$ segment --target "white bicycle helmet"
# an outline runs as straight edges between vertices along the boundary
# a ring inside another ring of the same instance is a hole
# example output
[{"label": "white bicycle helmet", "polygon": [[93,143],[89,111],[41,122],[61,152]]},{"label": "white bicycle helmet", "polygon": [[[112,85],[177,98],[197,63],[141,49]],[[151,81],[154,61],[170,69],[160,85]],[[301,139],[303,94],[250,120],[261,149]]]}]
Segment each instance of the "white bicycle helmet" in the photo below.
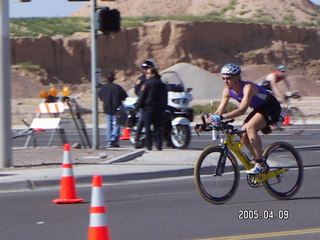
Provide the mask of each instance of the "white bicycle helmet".
[{"label": "white bicycle helmet", "polygon": [[286,67],[283,65],[278,65],[277,68],[279,71],[284,72],[286,71]]},{"label": "white bicycle helmet", "polygon": [[221,74],[232,75],[237,75],[241,73],[241,69],[238,65],[231,63],[227,63],[227,64],[223,66],[220,72]]},{"label": "white bicycle helmet", "polygon": [[143,64],[140,66],[143,68],[157,68],[157,67],[156,63],[152,60],[150,59],[146,59],[148,60],[145,60]]}]

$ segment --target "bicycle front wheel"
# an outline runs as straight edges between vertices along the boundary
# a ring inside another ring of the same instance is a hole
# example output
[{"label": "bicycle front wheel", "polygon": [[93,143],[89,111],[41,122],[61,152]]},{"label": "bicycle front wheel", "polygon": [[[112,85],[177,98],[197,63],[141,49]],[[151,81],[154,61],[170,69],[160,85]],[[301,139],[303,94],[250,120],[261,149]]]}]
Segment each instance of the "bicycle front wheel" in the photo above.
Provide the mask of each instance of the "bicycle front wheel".
[{"label": "bicycle front wheel", "polygon": [[303,133],[306,128],[306,119],[304,115],[298,108],[294,107],[290,107],[290,109],[286,109],[287,116],[283,124],[283,129],[292,135],[299,135]]},{"label": "bicycle front wheel", "polygon": [[290,198],[296,194],[299,190],[302,184],[303,178],[303,164],[300,156],[296,149],[291,145],[285,142],[276,142],[267,147],[263,154],[270,168],[269,172],[270,171],[275,171],[285,169],[286,171],[267,180],[263,182],[264,187],[269,194],[274,197],[281,200]]},{"label": "bicycle front wheel", "polygon": [[[225,151],[222,147],[218,146],[210,146],[205,149],[201,154],[198,159],[196,163],[194,171],[195,183],[198,190],[203,198],[207,201],[213,204],[222,204],[226,202],[231,199],[234,195],[238,187],[240,178],[239,179],[240,174],[239,171],[238,164],[233,154],[229,151]],[[225,157],[225,164],[221,164],[221,160]]]}]

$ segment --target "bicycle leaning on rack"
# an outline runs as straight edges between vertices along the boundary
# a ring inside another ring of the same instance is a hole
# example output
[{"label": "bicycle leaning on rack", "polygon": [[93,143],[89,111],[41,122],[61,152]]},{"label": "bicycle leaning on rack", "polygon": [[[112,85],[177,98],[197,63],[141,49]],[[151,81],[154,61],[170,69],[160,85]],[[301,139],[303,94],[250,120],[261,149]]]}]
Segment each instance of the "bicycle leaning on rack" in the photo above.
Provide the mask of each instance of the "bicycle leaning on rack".
[{"label": "bicycle leaning on rack", "polygon": [[[236,192],[240,181],[240,168],[248,170],[254,166],[254,162],[250,162],[250,160],[241,149],[242,145],[240,142],[235,140],[236,135],[240,137],[244,131],[237,129],[231,124],[235,119],[208,124],[204,120],[202,116],[203,124],[196,125],[196,129],[200,128],[204,131],[213,131],[213,136],[217,134],[217,131],[223,133],[219,138],[220,144],[208,146],[199,156],[194,169],[195,184],[201,195],[205,200],[213,204],[222,204],[230,200]],[[265,149],[263,156],[270,168],[269,172],[252,175],[247,175],[247,181],[250,187],[257,187],[262,183],[267,192],[273,197],[281,200],[293,197],[299,190],[302,184],[304,171],[302,161],[300,156],[296,149],[288,143],[284,142],[274,142]],[[242,163],[243,167],[239,165],[237,159]]]}]

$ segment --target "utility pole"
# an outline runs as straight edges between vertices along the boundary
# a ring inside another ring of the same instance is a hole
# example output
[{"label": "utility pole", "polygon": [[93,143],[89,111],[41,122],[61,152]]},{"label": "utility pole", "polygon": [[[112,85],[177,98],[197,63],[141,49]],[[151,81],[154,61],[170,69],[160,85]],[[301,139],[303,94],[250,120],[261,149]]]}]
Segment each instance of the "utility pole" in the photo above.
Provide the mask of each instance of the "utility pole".
[{"label": "utility pole", "polygon": [[10,66],[11,62],[10,57],[10,48],[9,13],[9,0],[0,0],[0,9],[1,13],[0,20],[0,30],[1,34],[0,45],[0,96],[0,158],[0,168],[9,167],[12,162],[12,156],[11,133],[11,87]]},{"label": "utility pole", "polygon": [[94,149],[98,149],[99,147],[99,119],[98,108],[97,87],[97,74],[98,76],[97,69],[97,49],[96,45],[97,39],[97,33],[96,31],[97,27],[96,25],[97,21],[96,10],[97,6],[96,4],[96,0],[91,0],[91,78],[92,100],[92,120],[93,126],[92,131],[92,148]]}]

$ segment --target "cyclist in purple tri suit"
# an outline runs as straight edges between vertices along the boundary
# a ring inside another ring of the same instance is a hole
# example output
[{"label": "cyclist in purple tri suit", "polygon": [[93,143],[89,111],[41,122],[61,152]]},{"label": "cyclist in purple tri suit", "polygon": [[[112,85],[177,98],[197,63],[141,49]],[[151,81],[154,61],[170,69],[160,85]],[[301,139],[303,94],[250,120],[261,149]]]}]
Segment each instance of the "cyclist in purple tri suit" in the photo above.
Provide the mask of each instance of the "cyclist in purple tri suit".
[{"label": "cyclist in purple tri suit", "polygon": [[[237,64],[229,63],[222,67],[221,72],[220,72],[225,83],[225,87],[222,94],[222,99],[218,108],[213,115],[209,116],[206,121],[209,123],[213,122],[218,122],[224,119],[230,119],[238,117],[246,113],[247,110],[250,106],[253,110],[246,118],[241,128],[246,130],[242,137],[242,142],[250,151],[254,157],[256,163],[254,167],[246,172],[249,174],[256,174],[268,171],[269,168],[262,158],[262,143],[257,131],[261,130],[265,134],[271,133],[270,125],[274,124],[279,121],[280,117],[281,108],[279,103],[275,97],[266,91],[263,87],[251,82],[241,80],[241,69]],[[229,112],[224,112],[231,97],[239,102],[238,108]]]}]

